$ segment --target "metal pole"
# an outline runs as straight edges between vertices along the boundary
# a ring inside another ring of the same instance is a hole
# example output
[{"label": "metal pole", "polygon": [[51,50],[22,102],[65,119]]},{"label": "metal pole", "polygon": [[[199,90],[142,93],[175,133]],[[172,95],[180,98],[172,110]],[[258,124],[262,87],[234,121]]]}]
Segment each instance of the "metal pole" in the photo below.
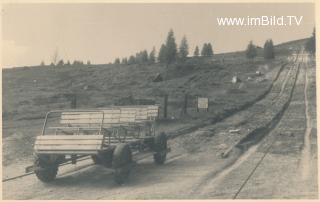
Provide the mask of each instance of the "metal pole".
[{"label": "metal pole", "polygon": [[186,115],[187,113],[188,97],[188,94],[185,94],[184,101],[183,112],[182,110],[183,115]]},{"label": "metal pole", "polygon": [[167,116],[167,109],[168,99],[168,95],[165,95],[164,98],[164,117],[166,120]]}]

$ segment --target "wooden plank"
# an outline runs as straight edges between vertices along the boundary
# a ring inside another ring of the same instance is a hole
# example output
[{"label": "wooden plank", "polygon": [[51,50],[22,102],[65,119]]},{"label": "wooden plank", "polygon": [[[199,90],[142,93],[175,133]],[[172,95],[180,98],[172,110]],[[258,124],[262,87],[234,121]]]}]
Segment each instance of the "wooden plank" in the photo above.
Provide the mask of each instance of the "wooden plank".
[{"label": "wooden plank", "polygon": [[106,124],[112,123],[110,124],[115,123],[120,123],[120,118],[116,118],[118,119],[104,119],[103,123]]},{"label": "wooden plank", "polygon": [[63,119],[59,122],[62,124],[69,124],[67,123],[74,124],[99,124],[99,123],[101,124],[102,123],[102,119]]},{"label": "wooden plank", "polygon": [[61,140],[78,140],[82,139],[91,140],[101,140],[105,137],[102,135],[45,135],[41,136],[37,136],[36,139],[40,140],[41,139],[56,140],[60,139]]},{"label": "wooden plank", "polygon": [[61,115],[61,119],[101,119],[103,118],[103,114],[101,113],[99,114],[72,114],[74,115],[67,114],[63,114]]},{"label": "wooden plank", "polygon": [[115,114],[120,113],[121,110],[119,109],[101,109],[101,111],[103,111],[106,115],[106,113]]},{"label": "wooden plank", "polygon": [[103,110],[99,113],[94,113],[96,114],[88,113],[84,113],[86,112],[76,114],[76,113],[71,114],[69,113],[62,113],[61,117],[66,118],[75,118],[73,117],[82,118],[102,118],[103,114],[105,116],[109,115],[113,116],[111,115],[116,115],[120,114],[120,110]]},{"label": "wooden plank", "polygon": [[98,152],[98,150],[87,150],[85,151],[81,150],[83,151],[75,150],[71,151],[63,150],[49,150],[51,151],[45,150],[36,150],[35,152],[39,154],[66,154],[64,155],[69,154],[97,154]]},{"label": "wooden plank", "polygon": [[104,119],[118,119],[120,117],[120,113],[116,114],[105,114]]},{"label": "wooden plank", "polygon": [[103,146],[100,144],[98,145],[35,145],[34,148],[36,150],[69,150],[80,150],[78,151],[85,150],[98,150]]},{"label": "wooden plank", "polygon": [[84,111],[78,110],[80,111],[74,111],[62,112],[61,114],[65,115],[68,114],[102,114],[102,111],[101,110],[97,111]]},{"label": "wooden plank", "polygon": [[[136,137],[130,136],[126,136],[126,139],[136,139]],[[118,137],[117,137],[111,136],[113,137],[110,137],[110,139],[118,139]],[[105,137],[104,141],[105,140],[109,140],[109,138],[109,137]],[[122,136],[121,139],[123,138]]]},{"label": "wooden plank", "polygon": [[[121,143],[119,142],[124,143],[128,143],[140,141],[140,139],[128,139],[124,141],[123,140],[119,141],[121,140],[110,140],[110,144],[115,143]],[[109,143],[109,141],[103,141],[105,142],[103,143],[108,145]]]},{"label": "wooden plank", "polygon": [[48,129],[59,130],[79,130],[77,129],[84,130],[100,130],[100,126],[98,127],[84,127],[84,125],[80,126],[82,127],[67,126],[62,126],[52,127],[48,127]]},{"label": "wooden plank", "polygon": [[55,140],[49,139],[51,140],[45,139],[38,139],[37,141],[36,139],[35,145],[97,145],[102,144],[102,140],[87,140],[83,139],[77,140],[64,140],[58,139],[60,140]]},{"label": "wooden plank", "polygon": [[135,122],[135,118],[121,118],[120,121],[120,123],[134,123]]}]

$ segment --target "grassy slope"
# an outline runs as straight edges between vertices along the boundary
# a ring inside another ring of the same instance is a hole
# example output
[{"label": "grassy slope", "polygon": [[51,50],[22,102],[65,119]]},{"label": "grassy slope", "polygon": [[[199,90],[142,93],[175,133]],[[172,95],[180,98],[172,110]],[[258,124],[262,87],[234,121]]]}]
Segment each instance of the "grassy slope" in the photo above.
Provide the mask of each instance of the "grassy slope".
[{"label": "grassy slope", "polygon": [[[30,67],[7,69],[3,70],[3,118],[6,120],[12,120],[36,118],[43,117],[45,112],[51,109],[62,108],[69,108],[69,102],[63,95],[67,93],[77,93],[79,107],[95,107],[104,106],[116,103],[123,98],[130,96],[155,99],[158,95],[169,94],[171,100],[180,99],[186,92],[192,95],[199,95],[206,96],[213,99],[217,99],[227,93],[227,89],[234,87],[230,83],[232,76],[238,75],[243,81],[257,70],[264,71],[269,71],[263,65],[271,63],[259,58],[253,63],[246,60],[243,52],[235,52],[233,53],[219,54],[215,56],[213,60],[204,58],[196,60],[192,59],[185,64],[177,66],[172,66],[167,69],[163,66],[159,64],[151,65],[93,65],[90,67],[67,67],[63,68],[43,67]],[[284,43],[276,47],[276,52],[286,55],[293,50],[305,42],[305,39]],[[161,73],[166,81],[156,83],[151,81],[157,73]],[[220,64],[221,58],[224,58],[225,64]]]},{"label": "grassy slope", "polygon": [[[223,66],[219,61],[197,62],[191,61],[189,65],[171,66],[167,69],[160,64],[150,65],[105,65],[89,67],[69,67],[63,68],[41,67],[20,68],[3,70],[3,118],[6,120],[16,120],[43,117],[44,113],[50,109],[63,108],[67,108],[69,103],[63,94],[74,92],[78,94],[78,105],[81,107],[101,107],[116,103],[123,98],[130,96],[141,98],[149,98],[153,99],[164,94],[169,94],[171,101],[175,99],[181,99],[186,92],[192,95],[199,95],[206,96],[213,99],[226,94],[228,90],[234,87],[230,82],[233,75],[238,75],[243,81],[249,76],[254,74],[256,70],[264,71],[268,71],[265,64],[277,63],[277,61],[273,62],[255,61],[254,63],[244,60],[242,61],[226,58]],[[152,80],[157,73],[161,73],[165,81],[161,82],[152,82]]]}]

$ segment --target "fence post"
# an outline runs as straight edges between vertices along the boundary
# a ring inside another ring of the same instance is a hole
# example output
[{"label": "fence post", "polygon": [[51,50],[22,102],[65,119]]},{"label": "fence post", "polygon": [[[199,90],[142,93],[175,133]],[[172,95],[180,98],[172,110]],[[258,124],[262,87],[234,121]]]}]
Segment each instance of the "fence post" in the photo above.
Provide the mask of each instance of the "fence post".
[{"label": "fence post", "polygon": [[199,112],[198,101],[198,96],[196,96],[196,102],[197,112]]},{"label": "fence post", "polygon": [[182,110],[182,114],[185,115],[187,114],[187,110],[188,100],[188,94],[185,94],[184,101],[183,109]]},{"label": "fence post", "polygon": [[77,103],[76,94],[71,94],[70,99],[71,99],[70,102],[70,106],[72,109],[76,109],[77,107]]},{"label": "fence post", "polygon": [[167,116],[167,107],[168,101],[168,97],[167,93],[164,97],[164,117],[166,120]]}]

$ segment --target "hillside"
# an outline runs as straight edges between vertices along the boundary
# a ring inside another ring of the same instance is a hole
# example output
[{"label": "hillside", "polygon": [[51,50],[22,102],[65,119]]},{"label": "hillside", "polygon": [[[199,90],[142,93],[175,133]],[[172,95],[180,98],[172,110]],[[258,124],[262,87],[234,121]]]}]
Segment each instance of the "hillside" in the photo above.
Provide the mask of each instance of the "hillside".
[{"label": "hillside", "polygon": [[[29,67],[9,69],[3,70],[3,118],[6,120],[14,120],[34,118],[42,118],[46,112],[52,109],[63,108],[68,108],[70,102],[64,94],[77,93],[77,107],[101,107],[116,104],[130,97],[156,100],[160,99],[164,94],[168,94],[171,100],[182,98],[186,92],[192,96],[200,95],[215,99],[227,94],[230,89],[240,87],[231,83],[232,77],[236,75],[242,80],[245,80],[257,71],[264,73],[268,72],[275,64],[279,64],[280,58],[274,61],[265,62],[262,58],[257,58],[254,62],[248,61],[242,57],[243,53],[239,53],[231,56],[226,55],[223,63],[217,58],[211,59],[205,58],[191,59],[185,64],[169,66],[167,70],[165,66],[160,64],[150,65],[93,65],[89,67],[65,67],[61,68],[55,67]],[[243,91],[248,90],[253,83],[256,86],[262,84],[257,82],[249,83],[242,83]],[[153,82],[153,80],[158,73],[163,77],[163,82]]]}]

